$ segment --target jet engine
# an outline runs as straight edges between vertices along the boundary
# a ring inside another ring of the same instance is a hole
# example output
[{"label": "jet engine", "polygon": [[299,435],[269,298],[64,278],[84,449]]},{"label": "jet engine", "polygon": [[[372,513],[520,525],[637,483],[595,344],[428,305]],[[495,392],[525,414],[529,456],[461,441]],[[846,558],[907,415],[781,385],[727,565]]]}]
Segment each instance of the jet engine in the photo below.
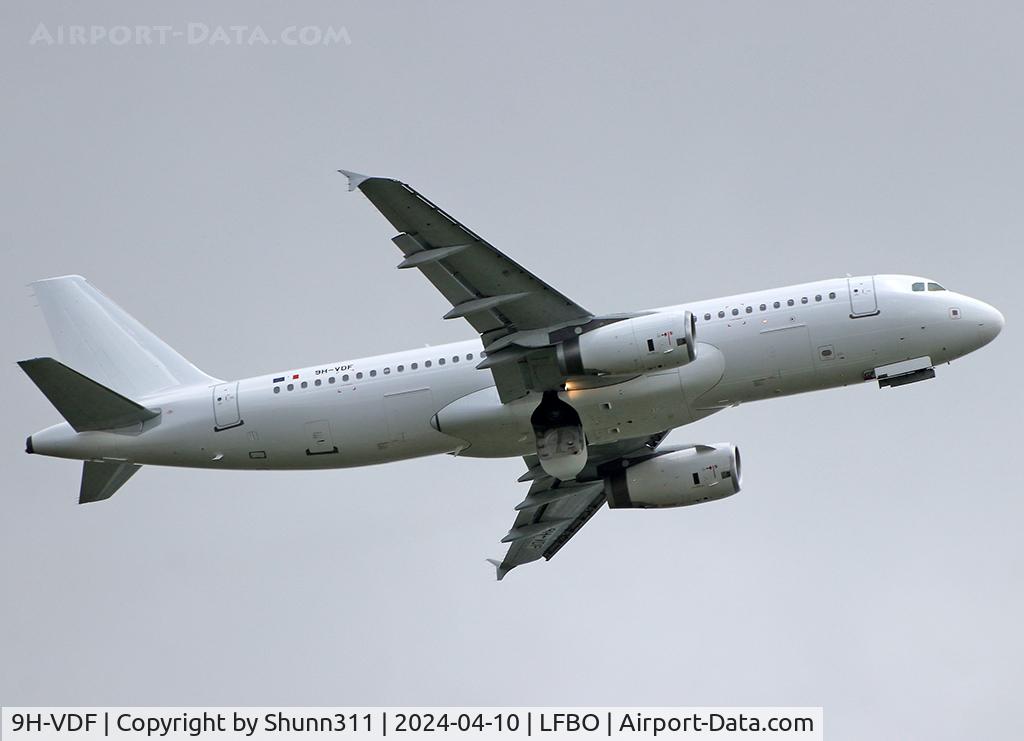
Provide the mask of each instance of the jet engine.
[{"label": "jet engine", "polygon": [[598,374],[625,375],[678,367],[693,361],[696,356],[696,322],[692,312],[661,312],[613,322],[562,341],[557,347],[558,359],[562,371],[569,375]]},{"label": "jet engine", "polygon": [[709,445],[699,445],[663,452],[614,473],[605,480],[609,508],[662,508],[686,506],[728,497],[740,491],[741,469],[739,449],[728,442]]}]

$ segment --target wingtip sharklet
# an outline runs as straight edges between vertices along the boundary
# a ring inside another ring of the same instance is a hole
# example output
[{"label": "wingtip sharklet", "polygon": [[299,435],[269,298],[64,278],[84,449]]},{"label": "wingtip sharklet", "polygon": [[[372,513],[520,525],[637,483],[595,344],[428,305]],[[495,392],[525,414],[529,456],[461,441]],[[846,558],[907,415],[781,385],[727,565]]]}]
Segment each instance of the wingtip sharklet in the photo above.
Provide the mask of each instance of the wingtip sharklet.
[{"label": "wingtip sharklet", "polygon": [[508,569],[503,569],[501,560],[489,558],[485,560],[490,564],[495,567],[497,580],[501,581],[508,572]]},{"label": "wingtip sharklet", "polygon": [[356,189],[364,182],[370,178],[370,176],[365,175],[352,171],[341,169],[337,171],[348,178],[348,189],[350,192]]}]

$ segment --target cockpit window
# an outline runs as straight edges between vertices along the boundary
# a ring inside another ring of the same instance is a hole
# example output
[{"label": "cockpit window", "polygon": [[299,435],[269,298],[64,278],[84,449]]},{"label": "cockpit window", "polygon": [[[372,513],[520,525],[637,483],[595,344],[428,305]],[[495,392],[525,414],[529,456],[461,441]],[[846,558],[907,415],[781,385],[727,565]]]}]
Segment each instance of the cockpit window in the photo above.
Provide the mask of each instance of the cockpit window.
[{"label": "cockpit window", "polygon": [[925,291],[925,284],[922,282],[915,282],[912,286],[912,290],[916,292],[917,291]]},{"label": "cockpit window", "polygon": [[942,291],[947,290],[939,284],[932,282],[928,282],[927,287],[928,291]]}]

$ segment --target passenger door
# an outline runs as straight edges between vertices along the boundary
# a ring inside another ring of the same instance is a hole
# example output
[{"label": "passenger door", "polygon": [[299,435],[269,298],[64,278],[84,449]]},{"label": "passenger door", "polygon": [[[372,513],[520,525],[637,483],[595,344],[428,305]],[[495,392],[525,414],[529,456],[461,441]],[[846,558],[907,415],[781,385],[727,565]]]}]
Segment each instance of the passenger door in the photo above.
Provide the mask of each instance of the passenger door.
[{"label": "passenger door", "polygon": [[878,310],[873,276],[849,277],[848,282],[852,318],[876,315]]},{"label": "passenger door", "polygon": [[216,385],[213,390],[213,401],[215,420],[215,432],[239,426],[243,423],[240,417],[240,413],[237,394],[238,381]]}]

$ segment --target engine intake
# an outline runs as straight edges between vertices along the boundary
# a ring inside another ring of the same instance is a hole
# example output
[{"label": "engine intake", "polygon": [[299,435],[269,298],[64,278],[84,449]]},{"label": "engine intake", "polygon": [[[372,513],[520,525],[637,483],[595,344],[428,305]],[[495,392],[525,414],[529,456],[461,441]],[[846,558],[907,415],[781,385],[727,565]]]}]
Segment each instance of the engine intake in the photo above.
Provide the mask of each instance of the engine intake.
[{"label": "engine intake", "polygon": [[602,374],[619,375],[647,372],[678,367],[693,361],[696,356],[696,322],[692,312],[659,313],[613,322],[568,339],[558,345],[558,357],[561,370],[568,375]]},{"label": "engine intake", "polygon": [[740,490],[741,466],[738,447],[729,443],[701,445],[663,452],[615,473],[605,480],[609,508],[661,508],[687,506],[731,496]]}]

